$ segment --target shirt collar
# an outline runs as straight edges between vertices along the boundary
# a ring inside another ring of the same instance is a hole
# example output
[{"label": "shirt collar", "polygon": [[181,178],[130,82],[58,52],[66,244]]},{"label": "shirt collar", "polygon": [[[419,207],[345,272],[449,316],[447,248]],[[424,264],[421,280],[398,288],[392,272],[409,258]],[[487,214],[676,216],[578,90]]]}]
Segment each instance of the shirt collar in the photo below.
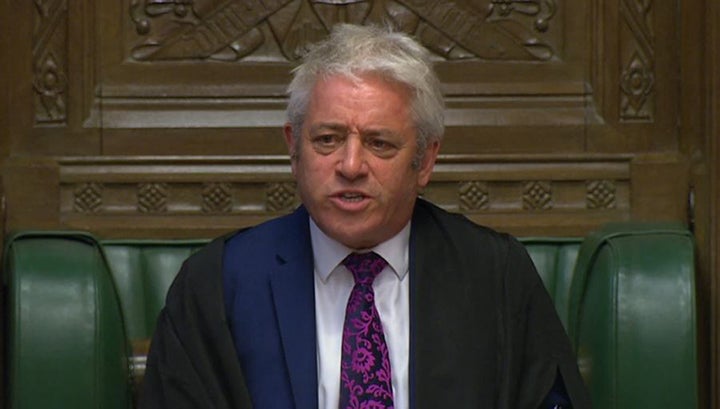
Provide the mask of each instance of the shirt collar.
[{"label": "shirt collar", "polygon": [[[309,218],[310,224],[310,232],[313,251],[315,270],[324,283],[337,266],[351,253],[356,251],[342,244],[328,236],[319,228],[312,218]],[[381,243],[374,247],[366,250],[375,252],[386,260],[393,271],[401,281],[407,276],[409,261],[409,250],[410,222],[408,222],[401,231],[387,241]]]}]

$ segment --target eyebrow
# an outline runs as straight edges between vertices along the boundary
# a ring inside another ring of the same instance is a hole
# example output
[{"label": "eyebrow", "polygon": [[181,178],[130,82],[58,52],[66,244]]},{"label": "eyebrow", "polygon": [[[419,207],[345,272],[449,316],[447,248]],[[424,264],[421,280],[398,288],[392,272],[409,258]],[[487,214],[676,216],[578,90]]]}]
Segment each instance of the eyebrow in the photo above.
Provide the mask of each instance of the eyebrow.
[{"label": "eyebrow", "polygon": [[[327,130],[333,131],[340,132],[345,134],[348,133],[348,126],[338,123],[319,123],[311,126],[309,132],[313,134]],[[397,132],[386,128],[380,128],[376,129],[361,130],[361,136],[376,136],[391,137],[397,135]]]},{"label": "eyebrow", "polygon": [[309,130],[311,134],[317,133],[324,130],[330,130],[334,131],[347,133],[348,128],[344,125],[339,123],[322,123],[316,124],[311,126]]}]

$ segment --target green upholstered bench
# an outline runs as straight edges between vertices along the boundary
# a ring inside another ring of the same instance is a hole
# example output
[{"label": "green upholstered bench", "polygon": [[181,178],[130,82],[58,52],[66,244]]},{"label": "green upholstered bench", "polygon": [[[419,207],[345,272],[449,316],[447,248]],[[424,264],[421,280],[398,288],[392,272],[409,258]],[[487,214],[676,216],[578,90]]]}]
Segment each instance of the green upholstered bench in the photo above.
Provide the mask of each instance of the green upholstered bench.
[{"label": "green upholstered bench", "polygon": [[[207,240],[98,240],[83,232],[25,232],[9,237],[4,255],[4,277],[8,300],[8,408],[36,409],[49,407],[98,408],[132,408],[136,383],[144,371],[144,355],[167,290],[183,260]],[[574,238],[525,238],[521,239],[531,255],[576,348],[580,365],[596,408],[626,409],[655,408],[697,408],[697,377],[693,239],[681,226],[622,224],[607,227],[584,239]]]}]

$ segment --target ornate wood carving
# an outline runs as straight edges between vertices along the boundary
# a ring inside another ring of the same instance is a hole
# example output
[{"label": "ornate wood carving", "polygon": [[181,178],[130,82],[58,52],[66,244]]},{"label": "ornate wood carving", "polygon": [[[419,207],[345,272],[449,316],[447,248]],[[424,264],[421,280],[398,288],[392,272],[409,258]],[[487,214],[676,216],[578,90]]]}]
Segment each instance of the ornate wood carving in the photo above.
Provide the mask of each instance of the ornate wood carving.
[{"label": "ornate wood carving", "polygon": [[[553,47],[544,40],[540,34],[546,32],[549,27],[549,21],[555,13],[555,1],[519,0],[493,0],[471,4],[456,1],[436,2],[421,0],[401,0],[401,2],[420,17],[422,21],[438,30],[478,58],[506,60],[549,60],[554,54]],[[425,41],[430,49],[437,50],[434,44]],[[429,37],[420,36],[424,41]],[[529,16],[531,21],[526,21]]]},{"label": "ornate wood carving", "polygon": [[232,185],[229,183],[207,183],[203,185],[202,194],[202,203],[203,201],[202,211],[206,213],[228,213],[232,211],[233,202],[232,193]]},{"label": "ornate wood carving", "polygon": [[140,183],[137,187],[137,208],[140,213],[157,213],[166,212],[168,207],[168,195],[169,185],[166,183]]},{"label": "ornate wood carving", "polygon": [[490,7],[491,13],[497,10],[498,16],[507,16],[514,12],[529,16],[534,18],[534,28],[539,32],[546,32],[549,27],[549,20],[556,14],[557,6],[555,0],[548,0],[544,1],[540,0],[492,0]]},{"label": "ornate wood carving", "polygon": [[299,200],[296,194],[296,185],[292,182],[281,182],[279,183],[272,183],[268,185],[266,193],[266,209],[271,212],[289,212],[299,204]]},{"label": "ornate wood carving", "polygon": [[621,71],[620,76],[620,117],[622,121],[645,121],[650,122],[654,119],[655,107],[655,45],[652,22],[653,5],[651,0],[621,0],[620,12],[622,17],[620,56]]},{"label": "ornate wood carving", "polygon": [[103,187],[101,183],[92,183],[83,183],[76,185],[73,193],[74,199],[74,210],[79,213],[95,213],[101,210],[102,205]]},{"label": "ornate wood carving", "polygon": [[490,201],[487,184],[479,181],[469,181],[465,182],[461,182],[458,189],[459,197],[458,201],[460,210],[465,212],[469,211],[486,210],[489,208],[489,201]]},{"label": "ornate wood carving", "polygon": [[[25,105],[19,112],[28,122],[12,121],[12,141],[7,143],[8,157],[57,158],[63,155],[108,155],[107,163],[92,156],[93,171],[78,162],[62,162],[63,179],[55,187],[60,190],[59,217],[69,228],[102,225],[163,230],[175,218],[231,225],[259,220],[287,211],[297,202],[286,162],[272,157],[286,152],[278,131],[284,120],[284,87],[293,61],[338,22],[371,23],[387,20],[420,38],[435,54],[448,104],[444,153],[456,155],[493,153],[507,173],[496,170],[485,155],[465,161],[445,158],[424,195],[451,210],[464,212],[481,222],[513,226],[553,226],[573,213],[590,224],[631,217],[639,202],[652,209],[655,194],[631,196],[638,191],[626,171],[587,168],[591,151],[638,156],[652,150],[667,152],[683,145],[669,118],[678,118],[673,98],[680,88],[672,80],[673,36],[658,29],[672,23],[673,7],[650,0],[620,0],[616,2],[540,0],[237,0],[36,0],[17,7],[33,28],[33,38],[18,42],[22,29],[9,38],[9,72],[16,77],[24,69],[26,87],[11,87],[8,97]],[[238,166],[215,157],[229,153],[259,158]],[[181,158],[187,155],[207,155],[188,168]],[[15,210],[26,211],[15,202],[7,217],[15,224]],[[167,154],[170,168],[150,158]],[[28,129],[38,125],[65,125],[72,127]],[[138,227],[135,217],[158,224]],[[602,162],[612,168],[630,160]],[[231,171],[206,170],[218,163]],[[529,159],[505,160],[514,153]],[[67,173],[81,170],[88,172],[67,178]],[[536,154],[552,157],[535,162]],[[655,120],[651,124],[626,123]],[[531,187],[527,181],[545,182]],[[143,156],[136,160],[122,155]]]},{"label": "ornate wood carving", "polygon": [[[70,228],[107,229],[116,235],[125,229],[153,228],[157,230],[174,229],[189,234],[196,229],[221,231],[256,223],[293,210],[299,203],[287,156],[272,157],[118,158],[61,158],[60,169],[59,209],[61,217]],[[532,218],[532,226],[578,233],[601,222],[626,219],[631,211],[631,185],[630,157],[560,156],[531,158],[508,156],[445,155],[439,160],[430,184],[423,193],[427,199],[449,210],[464,213],[477,222],[508,230]],[[143,225],[125,226],[127,221],[142,215]]]},{"label": "ornate wood carving", "polygon": [[33,35],[33,82],[35,113],[35,125],[62,125],[66,123],[67,115],[67,47],[68,29],[67,0],[35,0],[35,23]]},{"label": "ornate wood carving", "polygon": [[523,196],[523,208],[527,210],[550,210],[553,206],[553,195],[551,182],[547,181],[530,181],[525,184]]},{"label": "ornate wood carving", "polygon": [[323,38],[334,24],[344,22],[362,24],[390,22],[399,29],[414,34],[434,52],[447,59],[474,58],[493,60],[550,60],[555,54],[556,44],[552,44],[546,34],[560,24],[552,21],[558,9],[557,0],[500,0],[430,2],[423,0],[203,0],[131,0],[129,14],[134,27],[129,53],[135,61],[206,59],[225,61],[294,61],[302,55],[309,45]]},{"label": "ornate wood carving", "polygon": [[587,209],[611,209],[615,208],[617,204],[616,197],[616,188],[615,181],[609,180],[595,180],[587,182]]}]

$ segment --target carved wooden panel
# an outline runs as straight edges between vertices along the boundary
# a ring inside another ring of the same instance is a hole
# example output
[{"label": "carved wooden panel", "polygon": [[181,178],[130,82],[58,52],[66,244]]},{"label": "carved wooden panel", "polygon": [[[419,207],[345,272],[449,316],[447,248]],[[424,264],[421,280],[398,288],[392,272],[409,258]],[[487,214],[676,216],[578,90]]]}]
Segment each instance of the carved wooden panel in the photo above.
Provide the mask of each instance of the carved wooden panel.
[{"label": "carved wooden panel", "polygon": [[[587,99],[589,33],[582,19],[588,19],[589,1],[529,0],[489,0],[433,2],[421,0],[130,0],[120,1],[101,0],[100,12],[107,25],[99,28],[102,47],[102,84],[97,102],[102,106],[103,151],[112,154],[136,154],[139,138],[154,141],[143,146],[144,154],[228,154],[280,154],[285,151],[275,133],[272,138],[259,138],[259,132],[266,136],[284,123],[284,90],[290,71],[305,49],[324,37],[335,23],[390,24],[414,35],[433,52],[448,98],[448,133],[444,149],[446,153],[524,152],[581,152],[585,144],[584,128],[593,110]],[[206,143],[197,152],[196,132],[187,128],[202,128]],[[543,144],[533,143],[540,131],[547,133]],[[501,135],[497,128],[510,128]]]},{"label": "carved wooden panel", "polygon": [[[39,167],[35,164],[36,171],[28,173],[28,162],[18,160],[5,177],[14,192],[8,196],[9,211],[18,217],[10,222],[12,227],[25,225],[48,226],[55,228],[88,229],[104,236],[209,236],[262,221],[292,211],[299,203],[286,157],[189,157],[181,158],[65,157]],[[686,206],[683,194],[687,171],[680,158],[670,155],[651,157],[581,155],[569,156],[446,155],[441,157],[430,184],[423,192],[424,197],[449,210],[463,213],[480,223],[518,234],[565,235],[582,235],[603,223],[637,218],[676,219],[684,217]],[[659,176],[671,181],[655,189],[643,188],[649,178]],[[28,215],[43,211],[46,219],[34,219]],[[55,186],[48,189],[29,188],[31,183],[37,186]]]},{"label": "carved wooden panel", "polygon": [[35,96],[35,123],[39,126],[64,124],[66,120],[67,92],[67,51],[68,29],[67,0],[35,1],[33,44],[33,89]]},{"label": "carved wooden panel", "polygon": [[[679,66],[676,57],[677,38],[672,34],[678,23],[673,4],[643,0],[617,0],[609,3],[596,0],[462,0],[435,2],[420,0],[84,0],[44,0],[9,6],[7,12],[32,27],[30,40],[22,39],[23,30],[14,30],[8,43],[14,46],[5,57],[18,56],[18,68],[25,48],[33,62],[30,70],[7,96],[23,112],[32,111],[32,122],[16,121],[11,125],[14,136],[29,128],[54,128],[48,131],[33,131],[33,139],[17,136],[19,151],[123,155],[283,154],[284,150],[276,129],[284,122],[284,87],[299,56],[339,21],[366,24],[388,22],[414,35],[434,53],[448,102],[446,153],[646,152],[677,149],[678,141],[673,122],[677,115],[678,87],[673,84]],[[68,126],[68,132],[57,135],[57,127]],[[70,143],[57,144],[58,136]]]},{"label": "carved wooden panel", "polygon": [[[415,36],[434,53],[448,103],[445,153],[535,153],[599,151],[614,152],[657,150],[677,143],[662,122],[675,116],[674,89],[657,85],[677,67],[668,53],[657,55],[657,42],[671,39],[655,35],[661,23],[665,34],[673,8],[647,0],[619,0],[615,2],[543,0],[462,0],[438,2],[406,0],[100,0],[99,10],[105,25],[97,28],[103,52],[100,63],[102,79],[96,104],[102,106],[103,152],[111,154],[137,154],[139,138],[153,141],[142,148],[143,154],[228,154],[281,154],[285,150],[276,137],[262,138],[284,123],[284,90],[290,70],[304,51],[339,22],[370,24],[388,22]],[[205,143],[197,147],[197,128],[202,128]]]},{"label": "carved wooden panel", "polygon": [[620,116],[623,121],[653,121],[655,111],[654,91],[655,87],[655,47],[653,23],[653,0],[621,0],[620,5],[622,20],[620,35],[623,39],[620,50],[622,71],[620,77]]},{"label": "carved wooden panel", "polygon": [[[119,159],[62,159],[60,170],[61,213],[69,215],[123,215],[143,213],[168,214],[260,214],[290,211],[299,204],[286,158],[225,158],[205,159],[219,167],[216,173],[207,173],[201,178],[193,173],[198,170],[209,171],[212,167],[196,158],[197,164],[178,164],[176,160],[127,160],[127,166]],[[476,158],[445,156],[438,165],[433,181],[423,194],[448,209],[469,214],[502,211],[549,211],[613,209],[627,210],[629,206],[629,158],[606,160],[584,158],[563,164],[522,163],[515,164],[502,158],[489,162],[487,157]],[[588,169],[602,166],[602,172],[592,172]],[[169,173],[167,166],[173,166]],[[543,180],[536,179],[542,174]]]},{"label": "carved wooden panel", "polygon": [[378,0],[374,1],[354,0],[263,0],[224,1],[174,0],[133,0],[129,6],[134,32],[130,35],[126,51],[132,60],[143,61],[177,60],[260,61],[296,61],[312,43],[323,38],[334,24],[341,23],[367,24],[391,22],[401,29],[415,34],[438,55],[447,59],[480,58],[494,60],[550,60],[559,48],[557,32],[562,31],[562,23],[555,18],[559,7],[557,0],[501,0],[438,2],[422,0]]},{"label": "carved wooden panel", "polygon": [[[660,189],[652,184],[653,177],[631,169],[652,169],[663,174],[681,174],[681,159],[637,166],[649,154],[678,154],[681,143],[677,130],[677,39],[672,33],[679,24],[672,4],[648,0],[452,0],[77,0],[41,0],[3,5],[3,10],[32,25],[25,39],[20,28],[12,32],[4,56],[18,54],[8,72],[27,71],[7,93],[7,103],[17,104],[18,118],[9,124],[8,166],[23,168],[15,158],[41,159],[43,173],[58,168],[57,184],[42,185],[58,200],[53,212],[37,216],[45,223],[110,231],[109,226],[130,229],[170,230],[176,217],[199,229],[212,214],[212,231],[284,213],[298,204],[281,134],[289,73],[302,54],[339,22],[366,24],[388,23],[414,35],[432,52],[447,101],[446,134],[441,153],[445,155],[425,196],[449,209],[466,213],[476,220],[523,231],[546,225],[577,233],[603,221],[671,214],[686,219],[676,211],[686,203],[685,188]],[[8,197],[33,197],[9,170],[4,178],[21,193],[7,191]],[[16,226],[32,212],[13,203],[8,225]]]}]

